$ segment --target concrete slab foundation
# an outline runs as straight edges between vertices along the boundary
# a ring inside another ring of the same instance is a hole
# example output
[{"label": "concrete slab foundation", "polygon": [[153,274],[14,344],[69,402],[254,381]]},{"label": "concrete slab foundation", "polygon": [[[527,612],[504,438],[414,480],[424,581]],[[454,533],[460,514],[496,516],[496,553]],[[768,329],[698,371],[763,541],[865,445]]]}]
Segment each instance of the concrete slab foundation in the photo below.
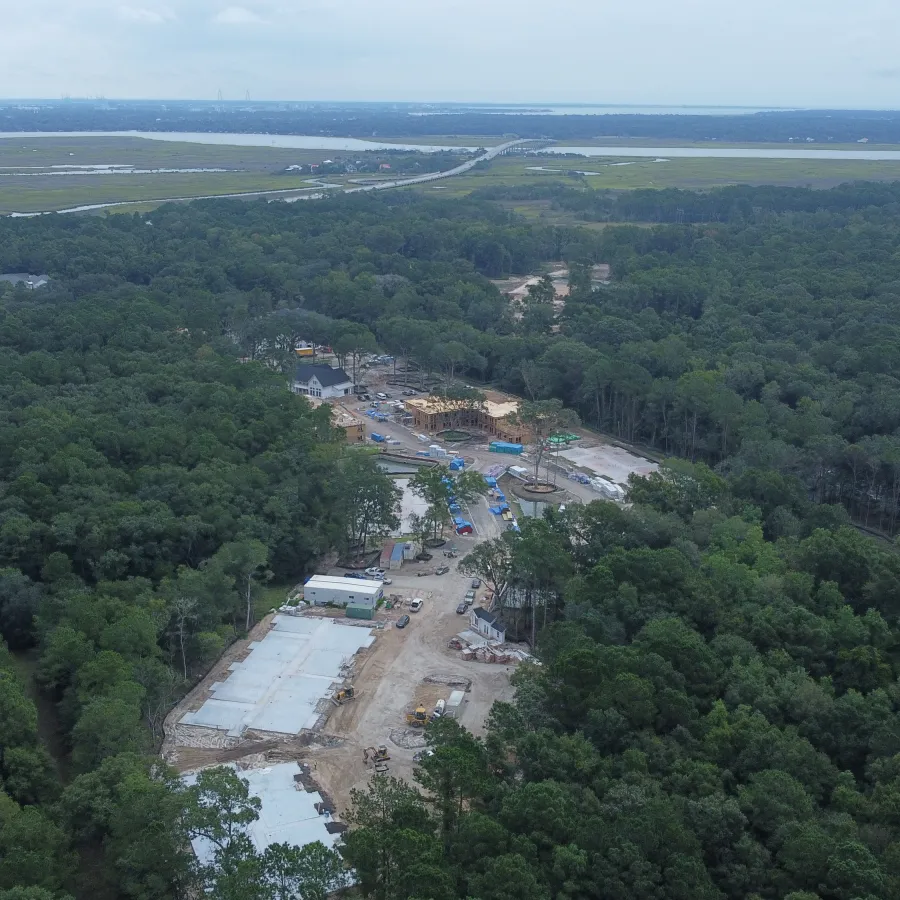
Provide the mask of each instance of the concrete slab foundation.
[{"label": "concrete slab foundation", "polygon": [[621,485],[627,485],[629,475],[633,473],[646,476],[656,471],[659,466],[655,463],[614,445],[599,445],[592,447],[575,446],[562,451],[558,455],[581,467],[591,470],[597,475],[604,476]]},{"label": "concrete slab foundation", "polygon": [[[314,806],[323,800],[318,792],[308,792],[293,779],[300,771],[297,764],[292,762],[254,770],[238,771],[239,776],[249,782],[249,795],[259,797],[261,802],[259,819],[248,827],[247,834],[260,854],[271,844],[281,842],[301,847],[319,840],[327,847],[333,847],[339,836],[328,832],[325,825],[333,820],[329,813],[319,814]],[[195,853],[201,864],[213,863],[214,845],[204,838],[196,838],[191,842]],[[196,772],[184,776],[184,782],[190,786],[196,782]]]},{"label": "concrete slab foundation", "polygon": [[360,649],[370,646],[374,639],[370,630],[341,624],[329,618],[311,619],[279,615],[274,618],[272,628],[262,641],[253,644],[246,659],[233,665],[228,678],[211,686],[211,695],[197,711],[185,713],[179,723],[226,731],[229,735],[238,736],[247,728],[294,735],[314,725],[318,717],[316,709],[321,700],[331,694],[333,684],[342,679],[341,670],[352,663],[353,657]]}]

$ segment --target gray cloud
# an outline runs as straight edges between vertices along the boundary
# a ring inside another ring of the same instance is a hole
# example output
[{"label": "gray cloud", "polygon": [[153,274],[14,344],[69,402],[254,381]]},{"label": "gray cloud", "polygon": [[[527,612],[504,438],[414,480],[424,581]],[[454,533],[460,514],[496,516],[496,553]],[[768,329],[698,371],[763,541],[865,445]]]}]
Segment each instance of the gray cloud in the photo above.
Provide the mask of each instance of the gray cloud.
[{"label": "gray cloud", "polygon": [[257,99],[327,99],[758,105],[896,107],[896,37],[900,32],[900,5],[894,0],[855,0],[849,21],[846,0],[633,0],[557,0],[549,5],[520,0],[181,0],[0,0],[4,16],[4,52],[0,58],[0,91],[7,96],[76,96],[214,98],[219,88],[227,98],[242,98],[247,89]]},{"label": "gray cloud", "polygon": [[142,7],[120,6],[116,11],[119,18],[123,21],[144,24],[161,24],[176,19],[174,14],[169,8],[154,9],[150,9]]},{"label": "gray cloud", "polygon": [[218,12],[211,21],[218,24],[235,25],[264,24],[266,20],[255,12],[244,7],[234,6],[230,6]]}]

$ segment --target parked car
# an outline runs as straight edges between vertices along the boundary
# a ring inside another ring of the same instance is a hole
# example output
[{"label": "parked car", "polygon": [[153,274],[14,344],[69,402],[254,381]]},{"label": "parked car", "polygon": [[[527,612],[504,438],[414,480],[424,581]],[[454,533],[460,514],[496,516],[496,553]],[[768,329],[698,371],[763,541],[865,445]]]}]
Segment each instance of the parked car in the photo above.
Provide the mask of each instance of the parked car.
[{"label": "parked car", "polygon": [[379,392],[375,395],[378,400],[384,400],[388,399],[388,395],[382,392]]},{"label": "parked car", "polygon": [[466,592],[465,596],[465,600],[474,602],[476,596],[476,592],[470,589]]},{"label": "parked car", "polygon": [[465,602],[461,602],[457,605],[456,610],[456,614],[464,614],[467,609],[467,605]]},{"label": "parked car", "polygon": [[392,579],[388,577],[383,577],[385,578],[380,579],[383,585],[388,586],[392,584]]},{"label": "parked car", "polygon": [[422,577],[431,575],[433,573],[431,569],[424,569],[417,572],[417,577]]},{"label": "parked car", "polygon": [[471,588],[473,589],[477,589],[481,587],[481,580],[478,578],[473,578],[471,584]]},{"label": "parked car", "polygon": [[365,580],[366,576],[358,572],[354,571],[349,571],[345,573],[344,577],[348,578],[357,579],[361,579]]},{"label": "parked car", "polygon": [[423,605],[423,600],[419,598],[411,600],[410,607],[410,611],[414,613],[420,611]]},{"label": "parked car", "polygon": [[448,566],[441,566],[436,570],[435,575],[443,575],[449,572],[450,570]]},{"label": "parked car", "polygon": [[[388,400],[392,399],[392,395],[389,393],[383,393],[383,399],[388,399]],[[379,397],[382,397],[382,395],[379,395]]]},{"label": "parked car", "polygon": [[365,570],[365,575],[374,578],[384,577],[386,572],[378,567],[370,567]]},{"label": "parked car", "polygon": [[410,616],[405,614],[397,620],[396,628],[405,628],[409,624],[410,620]]}]

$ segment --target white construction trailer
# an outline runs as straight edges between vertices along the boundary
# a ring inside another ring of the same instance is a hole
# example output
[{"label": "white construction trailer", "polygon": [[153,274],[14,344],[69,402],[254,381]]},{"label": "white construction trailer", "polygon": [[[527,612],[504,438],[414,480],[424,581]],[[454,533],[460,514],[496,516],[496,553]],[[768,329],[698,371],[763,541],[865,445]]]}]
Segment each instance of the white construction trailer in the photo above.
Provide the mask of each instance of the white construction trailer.
[{"label": "white construction trailer", "polygon": [[374,610],[383,595],[383,587],[381,582],[376,580],[348,578],[336,576],[324,576],[316,575],[308,579],[304,586],[304,600],[311,605],[322,606],[330,604],[346,607],[353,607]]}]

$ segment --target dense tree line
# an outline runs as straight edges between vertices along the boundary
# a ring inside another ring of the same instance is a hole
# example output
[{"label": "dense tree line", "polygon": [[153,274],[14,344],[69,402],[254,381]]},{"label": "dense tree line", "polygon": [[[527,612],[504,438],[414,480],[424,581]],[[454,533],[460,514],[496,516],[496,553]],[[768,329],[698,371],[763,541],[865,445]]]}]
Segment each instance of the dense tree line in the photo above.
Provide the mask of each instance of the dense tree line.
[{"label": "dense tree line", "polygon": [[[895,434],[900,406],[895,355],[898,190],[895,185],[859,184],[823,191],[742,187],[701,194],[673,191],[592,196],[607,220],[707,218],[707,224],[607,229],[599,233],[523,224],[482,197],[466,201],[423,200],[411,194],[340,198],[311,207],[215,202],[161,209],[148,218],[115,216],[107,222],[62,220],[6,224],[0,257],[3,267],[60,272],[68,291],[111,290],[124,297],[145,289],[166,309],[170,325],[230,346],[236,340],[244,356],[291,368],[295,340],[303,338],[330,344],[351,373],[377,345],[447,377],[496,383],[531,400],[561,399],[589,424],[628,440],[733,469],[773,469],[791,478],[795,491],[814,499],[842,502],[854,518],[892,533],[896,526],[900,481]],[[546,259],[572,262],[572,290],[560,319],[537,287],[523,310],[515,310],[487,279],[534,271]],[[592,287],[586,264],[609,262],[613,283]],[[41,342],[30,325],[16,336],[36,354]],[[562,188],[561,203],[583,195]]]},{"label": "dense tree line", "polygon": [[900,747],[897,643],[900,581],[895,553],[849,529],[821,529],[814,514],[795,537],[766,541],[761,524],[762,510],[704,466],[679,464],[635,485],[633,509],[598,502],[538,521],[530,520],[463,562],[494,584],[506,580],[530,591],[534,601],[526,613],[545,623],[537,644],[541,666],[525,666],[515,674],[516,700],[494,705],[486,738],[478,741],[448,720],[430,726],[431,755],[421,761],[418,789],[384,780],[356,796],[345,856],[356,867],[365,895],[382,900],[421,896],[490,898],[600,897],[621,900],[763,900],[889,900],[900,896],[896,809]]},{"label": "dense tree line", "polygon": [[[0,300],[0,483],[0,633],[12,650],[35,657],[35,682],[55,707],[69,783],[63,783],[36,737],[36,713],[2,650],[0,671],[0,891],[17,886],[96,897],[184,897],[220,876],[193,869],[182,825],[191,796],[148,755],[161,739],[163,719],[175,701],[235,637],[255,622],[260,588],[269,580],[289,586],[309,572],[324,552],[348,547],[349,510],[356,508],[359,491],[387,491],[386,515],[393,517],[394,487],[369,457],[354,456],[324,410],[289,392],[283,375],[264,363],[243,363],[221,324],[207,332],[191,329],[190,301],[177,277],[167,291],[105,274],[101,258],[120,249],[102,238],[105,224],[91,238],[82,234],[62,250],[81,271],[47,291],[6,290]],[[166,846],[144,840],[158,826],[156,815],[168,822]],[[363,538],[381,529],[385,503],[371,513]],[[141,253],[118,256],[133,275]]]},{"label": "dense tree line", "polygon": [[[602,504],[526,528],[490,565],[515,559],[521,602],[508,615],[539,641],[543,668],[522,676],[516,707],[498,709],[488,745],[450,734],[447,750],[470,774],[438,769],[422,778],[439,818],[401,790],[402,817],[387,823],[359,805],[360,837],[347,848],[368,892],[387,899],[413,888],[376,868],[390,855],[366,828],[389,828],[403,877],[437,878],[428,895],[502,897],[506,871],[525,871],[532,895],[590,892],[586,873],[621,897],[746,896],[845,899],[896,894],[892,815],[897,569],[894,555],[845,526],[850,519],[896,532],[900,484],[896,188],[861,184],[821,193],[759,189],[655,197],[657,203],[710,213],[708,224],[582,230],[527,224],[483,198],[447,201],[403,192],[292,205],[209,201],[136,215],[0,221],[0,270],[51,273],[46,290],[0,287],[0,633],[14,651],[35,654],[37,683],[56,707],[68,758],[62,781],[38,742],[34,712],[5,655],[1,661],[0,891],[27,886],[33,893],[1,900],[47,900],[43,894],[149,898],[194,896],[201,886],[236,897],[267,868],[243,850],[213,873],[197,874],[182,855],[194,801],[149,756],[171,703],[254,618],[261,585],[300,579],[326,550],[349,551],[390,525],[392,492],[363,457],[351,457],[327,417],[286,390],[299,338],[329,345],[347,369],[361,371],[366,355],[380,346],[422,373],[502,385],[536,405],[563,402],[588,424],[699,464],[633,487],[633,512]],[[560,259],[570,262],[570,295],[559,317],[546,279],[516,308],[491,281]],[[642,193],[610,200],[609,218],[638,218],[653,198]],[[178,847],[138,843],[142,820],[179,837]],[[592,284],[590,264],[610,263],[611,284]],[[458,861],[465,843],[479,847],[480,868]],[[563,823],[551,834],[521,830],[544,819]]]},{"label": "dense tree line", "polygon": [[662,189],[642,189],[625,192],[606,191],[571,186],[547,178],[532,184],[488,187],[477,189],[475,198],[498,201],[525,200],[551,200],[552,208],[576,213],[583,221],[697,224],[715,223],[744,224],[771,220],[772,216],[793,212],[814,213],[820,211],[848,214],[879,208],[894,212],[900,202],[900,182],[879,183],[869,182],[849,183],[825,190],[796,187],[779,187],[764,185],[734,185],[706,192],[670,188]]},{"label": "dense tree line", "polygon": [[835,110],[791,110],[723,115],[580,114],[576,107],[564,116],[524,112],[511,115],[486,109],[431,110],[424,116],[415,109],[387,109],[379,105],[355,104],[323,104],[291,109],[282,104],[266,105],[129,102],[95,104],[89,101],[23,108],[19,105],[0,106],[0,120],[5,131],[117,131],[121,130],[326,135],[375,139],[379,136],[484,135],[505,135],[573,141],[602,137],[631,137],[656,142],[667,139],[704,141],[775,142],[812,138],[818,142],[853,142],[865,137],[874,142],[900,142],[900,113],[895,111]]}]

